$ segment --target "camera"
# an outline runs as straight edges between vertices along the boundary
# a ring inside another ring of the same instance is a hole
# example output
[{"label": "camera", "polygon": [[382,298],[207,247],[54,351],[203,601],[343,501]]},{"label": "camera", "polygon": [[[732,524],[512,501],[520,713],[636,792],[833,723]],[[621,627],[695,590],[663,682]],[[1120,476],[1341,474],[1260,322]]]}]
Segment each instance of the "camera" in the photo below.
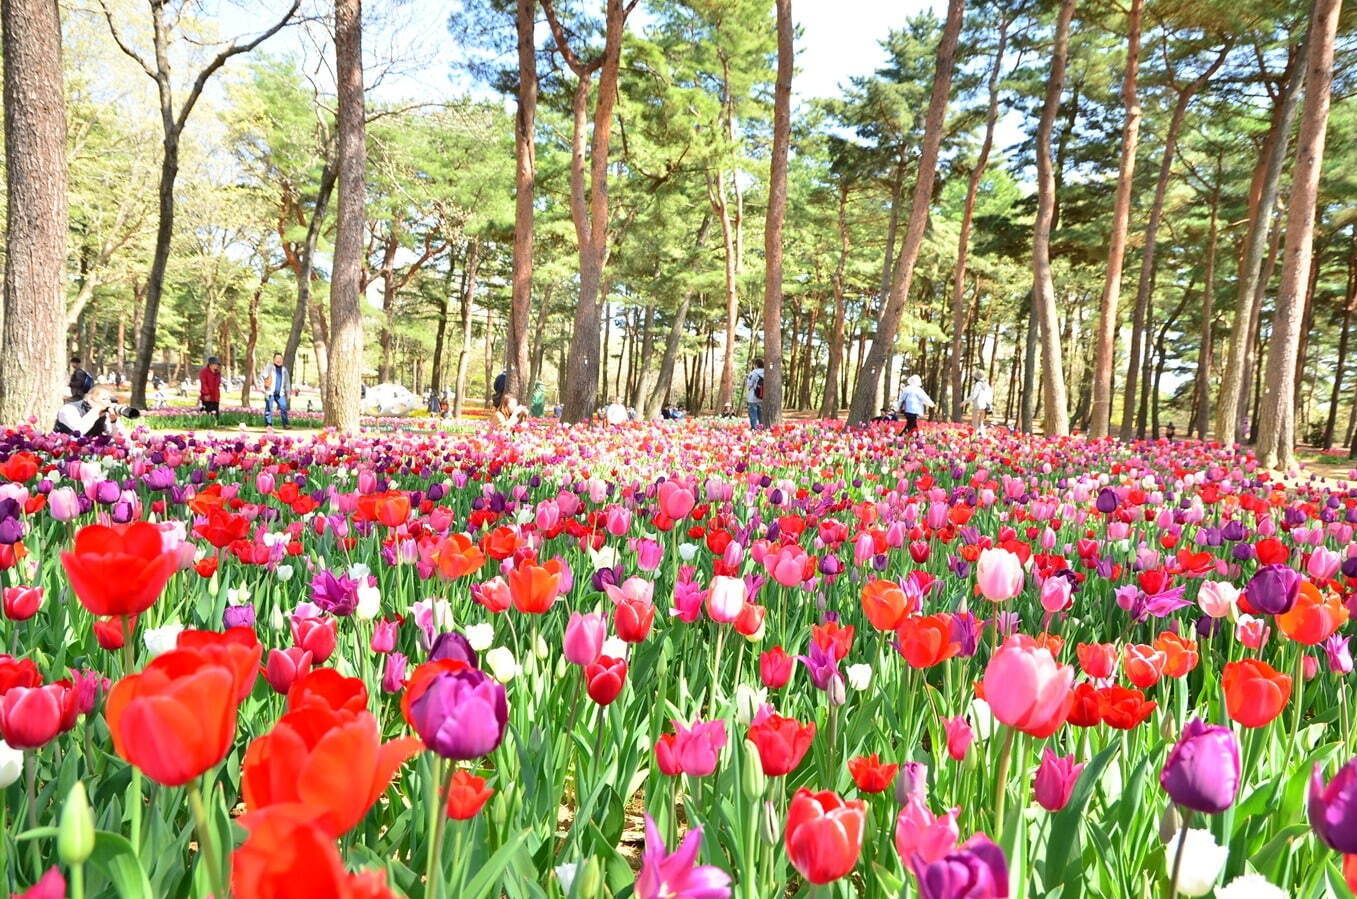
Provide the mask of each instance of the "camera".
[{"label": "camera", "polygon": [[117,416],[132,419],[139,418],[143,412],[137,408],[129,405],[111,404],[105,410]]}]

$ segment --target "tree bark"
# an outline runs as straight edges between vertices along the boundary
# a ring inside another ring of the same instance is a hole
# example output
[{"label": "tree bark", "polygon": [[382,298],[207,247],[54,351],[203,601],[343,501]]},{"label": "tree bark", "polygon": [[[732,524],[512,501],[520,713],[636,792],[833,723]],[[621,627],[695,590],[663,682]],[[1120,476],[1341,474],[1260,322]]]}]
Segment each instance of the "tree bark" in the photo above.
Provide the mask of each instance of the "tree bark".
[{"label": "tree bark", "polygon": [[1288,469],[1294,467],[1295,370],[1305,292],[1312,263],[1315,206],[1324,152],[1333,75],[1334,43],[1341,0],[1314,0],[1306,53],[1306,90],[1292,175],[1281,280],[1268,355],[1268,361],[1260,410],[1257,455],[1262,466]]},{"label": "tree bark", "polygon": [[1233,45],[1228,40],[1212,64],[1190,83],[1178,89],[1168,128],[1164,137],[1163,154],[1147,223],[1134,311],[1121,421],[1120,438],[1129,441],[1137,431],[1135,414],[1143,362],[1141,354],[1146,328],[1146,319],[1154,289],[1158,230],[1161,224],[1177,143],[1188,106],[1193,97],[1209,80],[1224,62]]},{"label": "tree bark", "polygon": [[841,373],[844,369],[845,317],[845,274],[849,253],[851,248],[846,218],[848,194],[848,184],[846,180],[840,183],[837,222],[839,238],[839,252],[832,280],[834,314],[828,341],[828,356],[824,394],[819,413],[821,419],[837,419],[840,402],[840,385]]},{"label": "tree bark", "polygon": [[1276,205],[1282,171],[1306,69],[1303,47],[1291,57],[1286,79],[1276,102],[1272,121],[1257,168],[1250,196],[1249,223],[1241,258],[1235,318],[1232,326],[1215,419],[1215,437],[1223,443],[1231,444],[1241,437],[1242,407],[1246,408],[1249,347],[1258,320],[1263,291],[1267,279],[1260,279],[1265,255],[1271,258],[1276,253],[1267,254],[1271,239],[1272,218]]},{"label": "tree bark", "polygon": [[1196,405],[1189,431],[1194,431],[1199,439],[1206,440],[1210,419],[1210,392],[1213,362],[1213,323],[1218,245],[1218,216],[1221,191],[1221,157],[1216,158],[1216,175],[1211,198],[1201,315],[1201,326],[1196,373]]},{"label": "tree bark", "polygon": [[263,293],[272,273],[265,259],[262,278],[251,296],[248,309],[248,329],[245,368],[245,375],[242,384],[240,405],[246,409],[250,408],[250,396],[257,367],[257,353],[259,330],[259,310]]},{"label": "tree bark", "polygon": [[365,187],[365,166],[366,160],[363,74],[361,44],[361,0],[335,0],[335,38],[338,99],[337,134],[338,203],[334,260],[330,294],[330,317],[328,375],[325,381],[325,423],[343,432],[357,431],[360,421],[360,399],[363,364],[363,330],[360,283],[364,255]]},{"label": "tree bark", "polygon": [[1127,22],[1128,32],[1127,56],[1122,87],[1124,115],[1119,172],[1109,237],[1107,270],[1099,306],[1093,374],[1090,439],[1102,439],[1109,435],[1111,409],[1112,375],[1115,357],[1119,300],[1128,234],[1138,137],[1142,114],[1137,92],[1143,0],[1132,0]]},{"label": "tree bark", "polygon": [[7,206],[3,302],[0,306],[0,354],[5,366],[0,382],[0,424],[18,425],[33,416],[45,430],[62,401],[66,328],[65,265],[68,226],[65,98],[63,84],[61,24],[57,0],[3,0],[0,4],[0,27],[3,31],[3,95]]},{"label": "tree bark", "polygon": [[464,265],[460,305],[461,341],[458,355],[453,407],[453,416],[460,418],[463,410],[472,335],[472,307],[479,265],[479,241],[473,237]]},{"label": "tree bark", "polygon": [[1056,197],[1050,154],[1051,133],[1060,104],[1068,52],[1068,29],[1076,4],[1075,0],[1062,0],[1057,19],[1050,71],[1043,110],[1038,129],[1036,150],[1038,193],[1038,203],[1033,241],[1033,303],[1041,331],[1044,407],[1043,427],[1047,436],[1068,434],[1069,424],[1062,355],[1057,324],[1057,311],[1050,262],[1050,237]]},{"label": "tree bark", "polygon": [[1035,422],[1037,403],[1037,391],[1039,376],[1037,369],[1037,353],[1041,329],[1041,324],[1031,307],[1031,298],[1029,295],[1029,317],[1024,341],[1020,419],[1019,429],[1024,433],[1031,433]]},{"label": "tree bark", "polygon": [[443,375],[447,346],[447,335],[454,282],[455,262],[455,254],[450,253],[447,270],[437,308],[438,314],[433,355],[431,362],[430,389],[437,393],[443,389]]},{"label": "tree bark", "polygon": [[892,350],[912,281],[914,269],[922,244],[928,221],[938,157],[943,133],[958,40],[964,14],[964,0],[949,0],[947,15],[938,48],[931,96],[925,120],[924,137],[908,228],[900,256],[894,267],[892,286],[877,323],[876,335],[863,363],[850,406],[848,424],[862,425],[872,417],[877,385],[883,368]]},{"label": "tree bark", "polygon": [[1352,319],[1357,312],[1357,224],[1354,223],[1347,263],[1347,284],[1333,381],[1321,449],[1328,451],[1334,440],[1339,403],[1346,365]]},{"label": "tree bark", "polygon": [[[952,292],[952,331],[947,380],[951,421],[960,421],[963,396],[962,377],[962,342],[966,307],[964,291],[969,244],[975,204],[991,150],[998,116],[999,84],[1003,59],[1012,18],[1005,13],[999,25],[998,42],[987,80],[988,101],[985,132],[978,158],[970,174],[959,233],[957,255]],[[1144,0],[1132,0],[1138,4]]]},{"label": "tree bark", "polygon": [[765,222],[765,289],[763,311],[765,370],[765,385],[763,401],[763,422],[765,427],[773,427],[782,423],[784,366],[782,356],[782,330],[783,230],[787,201],[787,173],[790,136],[790,101],[794,54],[793,25],[791,14],[791,0],[776,0],[777,62],[774,96],[774,116],[768,204]]},{"label": "tree bark", "polygon": [[530,370],[529,333],[533,271],[535,167],[535,118],[538,90],[534,35],[536,0],[516,0],[516,22],[519,84],[515,132],[516,179],[515,190],[515,222],[511,284],[511,299],[506,347],[506,392],[524,398],[530,387],[524,380]]}]

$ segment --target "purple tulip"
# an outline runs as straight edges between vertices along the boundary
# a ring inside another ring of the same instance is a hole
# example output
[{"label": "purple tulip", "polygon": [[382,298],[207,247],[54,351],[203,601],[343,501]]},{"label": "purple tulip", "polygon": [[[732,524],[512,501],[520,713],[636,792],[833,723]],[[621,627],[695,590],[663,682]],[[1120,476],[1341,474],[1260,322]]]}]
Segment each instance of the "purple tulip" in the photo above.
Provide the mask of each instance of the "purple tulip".
[{"label": "purple tulip", "polygon": [[1186,808],[1209,814],[1221,813],[1233,804],[1239,788],[1241,765],[1238,740],[1229,728],[1205,724],[1200,718],[1193,718],[1185,727],[1182,735],[1171,751],[1161,772],[1160,784],[1174,802]]},{"label": "purple tulip", "polygon": [[223,626],[228,629],[234,627],[253,627],[257,618],[253,604],[243,604],[241,605],[228,605],[223,611]]},{"label": "purple tulip", "polygon": [[1001,849],[984,835],[977,834],[955,851],[932,863],[927,863],[916,853],[910,864],[918,881],[920,899],[1005,899],[1008,895],[1008,876],[1006,860]]},{"label": "purple tulip", "polygon": [[358,583],[346,574],[336,575],[328,570],[320,570],[311,581],[311,599],[323,610],[342,617],[353,614],[358,604]]},{"label": "purple tulip", "polygon": [[632,894],[639,899],[727,899],[731,895],[729,875],[716,866],[697,865],[703,833],[700,827],[690,828],[674,853],[670,854],[653,819],[646,813],[645,820],[645,848]]},{"label": "purple tulip", "polygon": [[1346,675],[1352,673],[1354,666],[1353,658],[1349,646],[1350,636],[1341,636],[1336,633],[1323,641],[1321,645],[1326,654],[1329,667],[1331,672],[1341,675]]},{"label": "purple tulip", "polygon": [[809,655],[801,655],[796,658],[805,665],[816,688],[822,690],[828,690],[832,681],[842,679],[838,661],[833,652],[823,648],[818,644],[812,643],[809,650]]},{"label": "purple tulip", "polygon": [[1301,581],[1301,575],[1287,565],[1274,563],[1261,567],[1248,582],[1246,593],[1250,605],[1262,612],[1275,615],[1288,612],[1296,602]]},{"label": "purple tulip", "polygon": [[444,758],[463,760],[476,759],[493,751],[501,744],[507,720],[507,701],[504,688],[479,669],[467,669],[462,671],[441,673],[430,680],[424,692],[410,704],[410,715],[414,728],[428,748]]},{"label": "purple tulip", "polygon": [[1332,780],[1325,786],[1321,766],[1315,765],[1309,789],[1308,812],[1310,824],[1317,837],[1332,849],[1345,854],[1357,854],[1357,757],[1341,768]]},{"label": "purple tulip", "polygon": [[459,660],[474,668],[477,664],[477,654],[466,637],[458,631],[450,631],[438,635],[431,645],[429,657],[430,661],[448,659]]},{"label": "purple tulip", "polygon": [[388,653],[394,650],[398,632],[398,621],[383,619],[374,623],[374,628],[370,643],[372,651],[381,654]]},{"label": "purple tulip", "polygon": [[1098,511],[1108,515],[1113,512],[1118,508],[1119,501],[1115,491],[1109,488],[1103,488],[1099,493],[1096,499],[1095,505]]},{"label": "purple tulip", "polygon": [[381,682],[381,689],[387,693],[400,693],[404,688],[405,673],[407,666],[407,658],[403,653],[393,652],[387,655]]},{"label": "purple tulip", "polygon": [[1034,794],[1038,804],[1052,813],[1061,810],[1068,804],[1073,790],[1085,766],[1083,763],[1076,764],[1073,756],[1056,756],[1049,747],[1045,747],[1034,780]]}]

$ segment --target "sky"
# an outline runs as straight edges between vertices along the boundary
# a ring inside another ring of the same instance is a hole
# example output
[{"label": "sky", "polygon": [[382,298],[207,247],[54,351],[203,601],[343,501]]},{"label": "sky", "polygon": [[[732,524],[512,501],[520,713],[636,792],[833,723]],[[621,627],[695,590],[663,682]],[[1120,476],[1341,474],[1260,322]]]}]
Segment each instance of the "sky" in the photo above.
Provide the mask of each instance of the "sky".
[{"label": "sky", "polygon": [[[870,74],[886,60],[879,43],[889,30],[901,27],[910,16],[930,7],[940,18],[945,12],[946,0],[793,0],[793,17],[801,30],[793,92],[797,99],[836,96],[851,77]],[[400,55],[413,60],[376,88],[380,97],[391,100],[416,99],[435,101],[463,92],[468,86],[464,81],[454,81],[448,53],[454,49],[446,27],[447,18],[456,7],[456,0],[408,0],[397,7],[388,34],[377,33],[365,41],[368,55]],[[267,10],[276,5],[265,0],[228,1],[219,8],[218,19],[222,36],[258,32]],[[273,38],[265,48],[275,54],[315,53],[314,43],[299,29],[289,29]]]}]

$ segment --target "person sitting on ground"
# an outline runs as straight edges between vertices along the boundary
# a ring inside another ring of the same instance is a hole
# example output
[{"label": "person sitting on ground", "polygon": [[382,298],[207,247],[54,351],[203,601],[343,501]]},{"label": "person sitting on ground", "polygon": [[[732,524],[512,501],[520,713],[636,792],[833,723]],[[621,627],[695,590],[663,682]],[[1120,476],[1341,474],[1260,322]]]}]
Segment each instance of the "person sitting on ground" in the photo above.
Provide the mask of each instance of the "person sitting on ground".
[{"label": "person sitting on ground", "polygon": [[212,415],[215,419],[219,419],[222,378],[220,362],[217,356],[209,356],[204,367],[199,372],[199,400],[201,408],[204,413]]},{"label": "person sitting on ground", "polygon": [[1166,427],[1165,436],[1168,441],[1174,442],[1176,437],[1176,425],[1171,421]]},{"label": "person sitting on ground", "polygon": [[492,411],[491,422],[496,428],[508,430],[515,430],[527,419],[529,411],[527,407],[519,403],[513,394],[505,394],[500,397],[500,402]]},{"label": "person sitting on ground", "polygon": [[905,432],[914,432],[918,430],[918,418],[929,408],[936,404],[921,387],[921,378],[917,375],[910,375],[900,395],[898,405],[903,409],[906,421]]},{"label": "person sitting on ground", "polygon": [[73,398],[63,405],[58,412],[54,432],[73,436],[123,436],[124,432],[120,419],[120,407],[116,397],[105,387],[99,385],[78,398]]},{"label": "person sitting on ground", "polygon": [[898,418],[891,407],[883,407],[879,415],[872,419],[872,423],[881,423],[885,422],[898,421]]},{"label": "person sitting on ground", "polygon": [[971,423],[978,433],[984,434],[986,418],[993,405],[993,391],[984,374],[979,374],[972,391],[965,404],[969,405]]},{"label": "person sitting on ground", "polygon": [[726,403],[723,407],[719,417],[723,419],[735,419],[737,416],[730,403]]}]

